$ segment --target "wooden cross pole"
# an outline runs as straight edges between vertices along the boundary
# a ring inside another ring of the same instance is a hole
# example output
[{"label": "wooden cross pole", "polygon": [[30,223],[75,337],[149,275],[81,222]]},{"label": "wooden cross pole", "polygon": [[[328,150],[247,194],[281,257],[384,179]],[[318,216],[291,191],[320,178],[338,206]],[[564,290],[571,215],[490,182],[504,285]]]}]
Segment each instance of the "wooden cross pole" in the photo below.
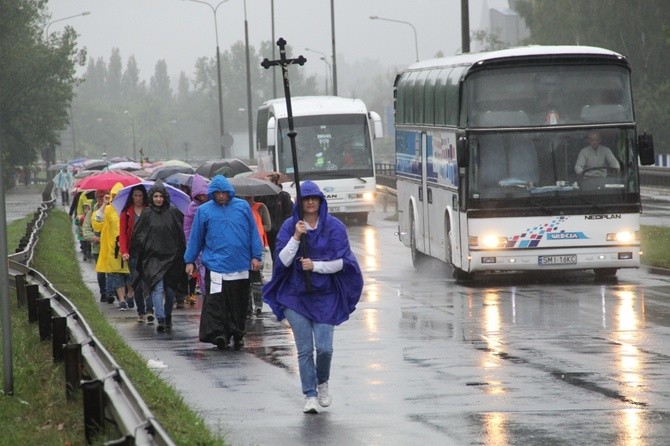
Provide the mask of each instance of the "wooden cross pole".
[{"label": "wooden cross pole", "polygon": [[[300,182],[298,161],[296,143],[295,144],[296,133],[294,129],[289,80],[288,66],[292,64],[297,64],[302,66],[306,63],[307,59],[301,55],[297,58],[287,58],[286,53],[286,42],[283,38],[279,38],[277,44],[280,50],[280,59],[271,61],[267,57],[261,62],[261,66],[267,69],[274,66],[278,66],[281,68],[287,109],[287,116],[289,128],[288,136],[290,140],[292,160],[293,164],[294,183],[296,186],[296,197],[299,219],[304,221],[304,214],[302,206],[302,199],[300,187]],[[307,241],[304,235],[301,239],[303,257],[308,259]],[[306,278],[307,292],[311,292],[310,276],[309,271],[305,271]]]}]

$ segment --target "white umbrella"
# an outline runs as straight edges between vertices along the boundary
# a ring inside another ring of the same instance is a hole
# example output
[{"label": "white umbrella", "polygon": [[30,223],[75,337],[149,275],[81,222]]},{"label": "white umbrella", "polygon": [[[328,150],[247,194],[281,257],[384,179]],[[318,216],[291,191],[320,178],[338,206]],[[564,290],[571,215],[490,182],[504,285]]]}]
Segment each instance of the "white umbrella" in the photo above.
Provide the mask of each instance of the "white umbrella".
[{"label": "white umbrella", "polygon": [[132,171],[141,170],[142,166],[138,163],[133,161],[123,161],[108,165],[107,168],[109,170],[121,170]]}]

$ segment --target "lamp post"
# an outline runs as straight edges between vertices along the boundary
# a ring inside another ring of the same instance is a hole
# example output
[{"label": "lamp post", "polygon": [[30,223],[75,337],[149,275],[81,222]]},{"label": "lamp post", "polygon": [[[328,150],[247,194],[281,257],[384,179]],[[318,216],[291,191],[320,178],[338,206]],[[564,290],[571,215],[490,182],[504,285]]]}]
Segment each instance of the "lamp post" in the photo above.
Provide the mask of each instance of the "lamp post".
[{"label": "lamp post", "polygon": [[217,79],[218,91],[219,118],[220,130],[220,143],[221,157],[226,158],[226,141],[224,127],[223,111],[222,92],[221,73],[220,54],[217,19],[216,15],[218,8],[229,0],[222,0],[215,6],[200,0],[183,0],[203,4],[209,7],[213,12],[215,32],[216,44]]},{"label": "lamp post", "polygon": [[86,16],[91,14],[90,11],[84,11],[84,12],[77,14],[57,19],[50,22],[46,25],[45,30],[45,42],[48,42],[49,34],[49,28],[52,24],[81,16]]},{"label": "lamp post", "polygon": [[251,91],[251,77],[250,64],[249,41],[248,26],[247,15],[246,0],[244,0],[244,17],[245,39],[246,65],[247,111],[247,115],[249,156],[250,160],[254,158],[253,117]]},{"label": "lamp post", "polygon": [[369,18],[372,20],[379,20],[405,24],[411,27],[414,33],[415,49],[416,60],[418,63],[419,59],[418,42],[416,29],[413,24],[409,22],[400,20],[385,18],[377,16],[370,16]]},{"label": "lamp post", "polygon": [[332,76],[332,70],[331,66],[327,60],[327,55],[319,51],[308,48],[305,48],[305,51],[310,52],[312,52],[321,55],[320,59],[324,61],[326,65],[327,69],[325,77],[325,92],[327,96],[329,94],[328,83],[328,79],[329,71],[331,74],[331,78]]},{"label": "lamp post", "polygon": [[124,114],[129,116],[131,120],[132,132],[132,142],[133,156],[133,160],[137,162],[136,145],[136,140],[135,125],[134,116],[131,115],[128,110],[124,110]]},{"label": "lamp post", "polygon": [[331,30],[332,52],[332,73],[333,95],[338,96],[337,72],[336,51],[335,26],[334,5],[334,0],[330,0],[331,16]]}]

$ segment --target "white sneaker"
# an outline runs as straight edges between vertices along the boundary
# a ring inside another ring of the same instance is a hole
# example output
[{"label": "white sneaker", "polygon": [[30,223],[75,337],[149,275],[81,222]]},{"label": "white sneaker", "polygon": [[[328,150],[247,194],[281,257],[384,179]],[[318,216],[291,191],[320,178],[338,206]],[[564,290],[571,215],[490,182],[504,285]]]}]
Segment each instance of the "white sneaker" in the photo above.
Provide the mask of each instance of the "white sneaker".
[{"label": "white sneaker", "polygon": [[305,405],[303,409],[303,413],[316,414],[318,413],[318,407],[317,398],[315,397],[306,397],[306,400]]},{"label": "white sneaker", "polygon": [[328,381],[323,383],[317,386],[318,396],[318,404],[323,407],[328,407],[332,402],[332,398],[329,392]]}]

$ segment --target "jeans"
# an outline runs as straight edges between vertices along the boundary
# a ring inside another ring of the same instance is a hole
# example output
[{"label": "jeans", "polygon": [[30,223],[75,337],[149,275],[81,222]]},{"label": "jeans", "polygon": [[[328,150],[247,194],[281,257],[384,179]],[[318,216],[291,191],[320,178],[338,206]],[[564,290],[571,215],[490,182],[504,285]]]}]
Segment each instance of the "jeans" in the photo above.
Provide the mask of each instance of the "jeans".
[{"label": "jeans", "polygon": [[[149,312],[153,312],[153,302],[149,295],[145,300],[145,296],[143,294],[142,282],[141,281],[136,285],[138,286],[133,288],[134,298],[137,309],[138,315],[143,315]],[[137,257],[130,257],[128,261],[128,265],[130,273],[130,283],[137,277]]]},{"label": "jeans", "polygon": [[[331,362],[333,351],[333,340],[334,326],[316,322],[286,307],[284,313],[292,329],[298,353],[299,372],[303,394],[307,397],[317,397],[317,385],[329,380]],[[316,363],[314,359],[314,351],[316,347]]]},{"label": "jeans", "polygon": [[175,291],[169,287],[164,286],[164,280],[160,280],[152,289],[150,294],[155,312],[156,319],[164,319],[171,316],[175,298]]}]

